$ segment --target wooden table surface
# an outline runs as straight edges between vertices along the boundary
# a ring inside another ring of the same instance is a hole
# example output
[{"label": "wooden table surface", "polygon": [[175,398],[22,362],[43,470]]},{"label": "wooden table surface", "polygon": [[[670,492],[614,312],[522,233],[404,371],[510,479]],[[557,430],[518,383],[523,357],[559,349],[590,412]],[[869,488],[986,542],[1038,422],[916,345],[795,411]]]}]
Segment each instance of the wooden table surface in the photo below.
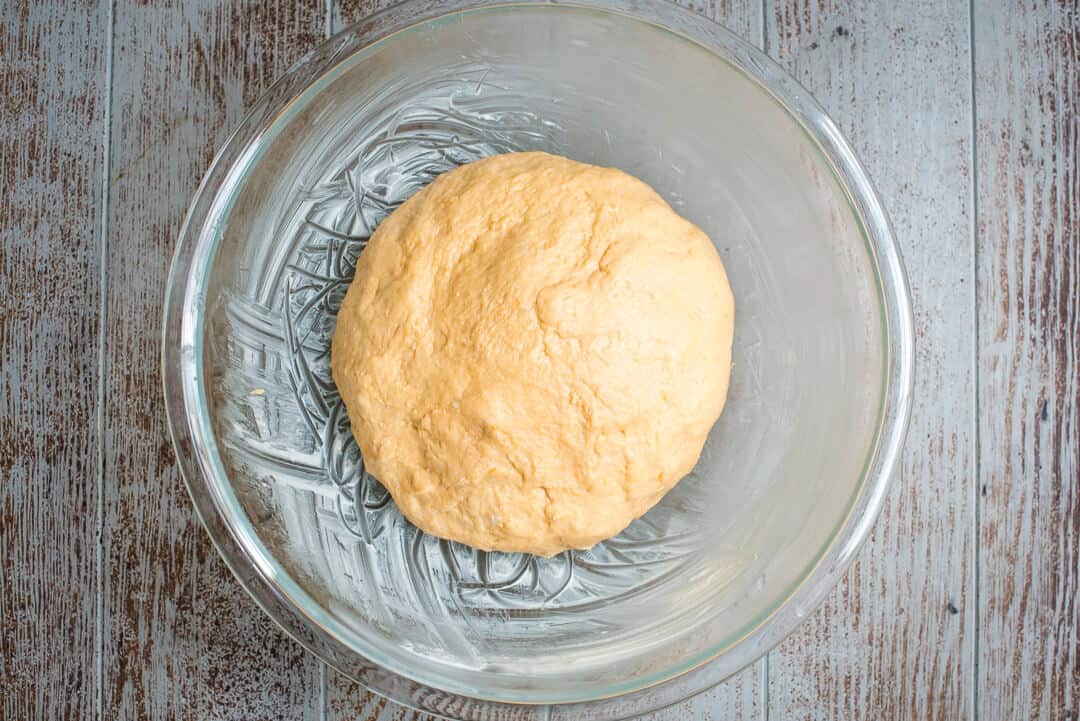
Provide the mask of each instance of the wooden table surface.
[{"label": "wooden table surface", "polygon": [[[902,470],[874,532],[844,581],[792,637],[729,683],[653,718],[1052,721],[1080,719],[1080,11],[1075,0],[692,0],[688,4],[763,48],[816,95],[851,141],[875,180],[895,223],[913,288],[918,339],[916,400]],[[211,546],[182,486],[165,426],[158,359],[164,282],[183,212],[216,147],[275,76],[329,33],[377,9],[378,2],[332,0],[2,0],[0,12],[0,719],[29,719],[420,719],[341,678],[282,634],[241,590]]]}]

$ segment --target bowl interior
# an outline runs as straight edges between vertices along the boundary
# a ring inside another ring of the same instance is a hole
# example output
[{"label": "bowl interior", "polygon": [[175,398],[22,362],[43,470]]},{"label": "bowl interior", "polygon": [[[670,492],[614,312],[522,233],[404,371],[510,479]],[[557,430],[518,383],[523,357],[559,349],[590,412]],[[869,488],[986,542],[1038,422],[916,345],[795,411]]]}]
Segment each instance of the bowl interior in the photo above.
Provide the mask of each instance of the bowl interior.
[{"label": "bowl interior", "polygon": [[[338,61],[283,111],[230,171],[198,240],[205,250],[193,266],[199,401],[189,412],[211,440],[207,462],[223,514],[245,533],[251,561],[328,633],[385,669],[454,693],[508,701],[577,701],[630,691],[669,678],[730,649],[771,615],[810,574],[845,520],[862,484],[881,418],[888,352],[877,266],[847,194],[811,136],[762,86],[712,51],[669,31],[625,15],[561,5],[463,11],[397,33]],[[725,262],[736,298],[735,360],[729,402],[696,468],[657,507],[622,534],[586,552],[569,552],[551,559],[477,551],[420,534],[404,521],[379,483],[366,473],[329,374],[329,346],[336,312],[366,238],[384,215],[442,171],[489,154],[536,148],[626,170],[648,182],[714,240]]]}]

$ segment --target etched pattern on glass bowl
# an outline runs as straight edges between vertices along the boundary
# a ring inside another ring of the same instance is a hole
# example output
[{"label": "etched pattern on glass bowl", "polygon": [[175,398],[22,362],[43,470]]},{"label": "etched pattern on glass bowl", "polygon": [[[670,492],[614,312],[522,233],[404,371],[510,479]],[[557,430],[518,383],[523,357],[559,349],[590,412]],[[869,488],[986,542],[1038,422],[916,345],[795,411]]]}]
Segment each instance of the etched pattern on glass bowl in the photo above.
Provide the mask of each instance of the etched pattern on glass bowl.
[{"label": "etched pattern on glass bowl", "polygon": [[[337,153],[324,178],[299,200],[287,223],[280,226],[280,249],[260,272],[253,297],[229,296],[225,324],[217,329],[227,352],[217,396],[224,401],[215,410],[230,452],[242,458],[249,472],[277,486],[273,495],[282,496],[285,488],[316,507],[319,549],[308,549],[327,556],[328,546],[338,549],[334,574],[356,586],[351,592],[366,603],[388,603],[387,599],[366,598],[382,579],[396,579],[393,601],[435,618],[457,613],[500,613],[505,627],[496,632],[541,641],[552,629],[535,624],[536,609],[585,611],[589,606],[629,600],[683,571],[702,538],[692,492],[678,494],[679,504],[664,504],[617,536],[586,551],[567,551],[552,558],[484,551],[424,534],[404,519],[381,484],[367,472],[330,372],[330,349],[336,315],[368,237],[387,214],[442,172],[492,154],[540,148],[557,153],[559,127],[529,112],[510,109],[521,103],[485,78],[487,67],[460,67],[454,80],[416,89],[413,102],[376,113],[367,133],[345,152]],[[266,385],[258,379],[272,367],[288,381]],[[285,526],[282,536],[308,538],[304,528]],[[445,638],[444,643],[478,645],[477,639]],[[454,626],[434,627],[434,633],[458,635]],[[246,395],[229,392],[236,388],[253,388]]]}]

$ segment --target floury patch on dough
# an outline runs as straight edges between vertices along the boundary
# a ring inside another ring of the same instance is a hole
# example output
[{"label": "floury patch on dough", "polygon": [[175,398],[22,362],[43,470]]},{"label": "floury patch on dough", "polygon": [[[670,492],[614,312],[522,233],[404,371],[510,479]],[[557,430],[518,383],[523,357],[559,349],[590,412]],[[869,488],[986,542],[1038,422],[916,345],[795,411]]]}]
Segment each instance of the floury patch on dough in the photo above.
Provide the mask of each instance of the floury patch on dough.
[{"label": "floury patch on dough", "polygon": [[332,370],[369,471],[385,485],[406,517],[426,532],[486,550],[523,551],[547,557],[569,548],[585,548],[616,534],[649,509],[696,464],[709,431],[723,409],[729,383],[734,305],[722,262],[708,236],[678,215],[646,184],[622,172],[536,152],[499,155],[458,168],[437,178],[382,222],[359,259],[356,276],[341,307],[332,347]]}]

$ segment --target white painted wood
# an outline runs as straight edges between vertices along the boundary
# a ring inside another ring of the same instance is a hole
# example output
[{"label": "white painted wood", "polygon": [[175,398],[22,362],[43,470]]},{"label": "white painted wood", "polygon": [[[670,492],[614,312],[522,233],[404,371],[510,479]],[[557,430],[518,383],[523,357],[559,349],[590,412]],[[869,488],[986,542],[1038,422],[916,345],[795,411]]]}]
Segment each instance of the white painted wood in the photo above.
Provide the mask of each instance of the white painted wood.
[{"label": "white painted wood", "polygon": [[917,329],[916,390],[909,438],[901,470],[874,532],[843,583],[794,636],[772,653],[769,689],[771,719],[970,719],[973,684],[973,555],[975,434],[974,301],[971,182],[971,116],[967,3],[929,1],[894,3],[853,0],[770,0],[767,31],[769,52],[814,94],[848,137],[875,182],[893,220],[910,277]]},{"label": "white painted wood", "polygon": [[977,106],[979,301],[980,438],[979,615],[978,717],[982,721],[1064,721],[1080,717],[1080,174],[1080,9],[1074,1],[994,2],[975,3],[975,95]]}]

